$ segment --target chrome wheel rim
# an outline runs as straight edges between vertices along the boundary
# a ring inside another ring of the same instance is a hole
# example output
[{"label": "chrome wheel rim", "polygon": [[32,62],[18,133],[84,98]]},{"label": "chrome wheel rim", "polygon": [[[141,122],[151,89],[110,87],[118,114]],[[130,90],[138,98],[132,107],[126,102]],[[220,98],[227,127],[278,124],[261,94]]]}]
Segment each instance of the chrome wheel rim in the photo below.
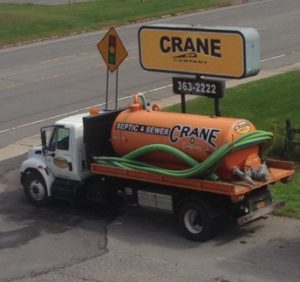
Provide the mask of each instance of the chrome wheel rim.
[{"label": "chrome wheel rim", "polygon": [[29,193],[32,198],[37,201],[39,201],[43,200],[44,196],[45,196],[45,192],[43,184],[38,180],[35,180],[31,182],[29,186]]},{"label": "chrome wheel rim", "polygon": [[204,227],[203,226],[199,212],[193,209],[191,209],[186,212],[184,216],[184,223],[188,231],[193,234],[197,234],[201,233]]}]

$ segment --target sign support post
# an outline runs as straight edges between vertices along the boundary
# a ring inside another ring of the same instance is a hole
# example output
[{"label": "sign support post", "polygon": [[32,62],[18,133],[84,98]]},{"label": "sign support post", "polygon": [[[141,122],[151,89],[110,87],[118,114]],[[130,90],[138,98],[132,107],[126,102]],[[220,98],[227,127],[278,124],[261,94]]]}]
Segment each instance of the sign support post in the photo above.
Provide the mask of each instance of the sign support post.
[{"label": "sign support post", "polygon": [[[221,82],[216,89],[217,89],[216,94],[213,98],[214,98],[214,108],[215,116],[219,117],[221,116],[220,103],[222,97],[224,96],[225,92],[225,82]],[[202,76],[198,75],[197,74],[196,79],[200,81]],[[216,83],[218,83],[217,81]]]},{"label": "sign support post", "polygon": [[119,109],[118,108],[118,69],[117,67],[116,74],[116,88],[115,92],[116,90],[115,97],[115,110]]},{"label": "sign support post", "polygon": [[182,113],[186,113],[186,103],[185,94],[181,94],[181,109]]},{"label": "sign support post", "polygon": [[215,116],[219,116],[217,117],[221,116],[220,105],[220,99],[219,97],[215,97],[214,100]]},{"label": "sign support post", "polygon": [[109,88],[109,70],[107,66],[106,73],[106,94],[105,107],[105,111],[109,110],[108,109],[108,94],[109,90],[108,92]]}]

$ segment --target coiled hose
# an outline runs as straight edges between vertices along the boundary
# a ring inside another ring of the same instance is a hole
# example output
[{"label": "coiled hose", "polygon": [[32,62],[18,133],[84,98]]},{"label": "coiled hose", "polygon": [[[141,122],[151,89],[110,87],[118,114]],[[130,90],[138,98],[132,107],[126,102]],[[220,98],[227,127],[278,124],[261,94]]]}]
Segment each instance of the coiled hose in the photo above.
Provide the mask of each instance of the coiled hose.
[{"label": "coiled hose", "polygon": [[[210,156],[200,163],[185,153],[173,147],[162,144],[151,144],[137,149],[125,155],[121,158],[115,157],[93,157],[96,163],[143,171],[161,174],[162,175],[181,178],[196,177],[206,177],[214,173],[220,163],[230,152],[253,146],[259,144],[263,144],[272,140],[273,136],[271,132],[257,130],[246,134],[236,139],[235,141],[226,143],[213,152]],[[148,153],[156,152],[160,151],[171,154],[183,161],[191,167],[183,170],[174,170],[166,169],[139,161],[134,160]]]}]

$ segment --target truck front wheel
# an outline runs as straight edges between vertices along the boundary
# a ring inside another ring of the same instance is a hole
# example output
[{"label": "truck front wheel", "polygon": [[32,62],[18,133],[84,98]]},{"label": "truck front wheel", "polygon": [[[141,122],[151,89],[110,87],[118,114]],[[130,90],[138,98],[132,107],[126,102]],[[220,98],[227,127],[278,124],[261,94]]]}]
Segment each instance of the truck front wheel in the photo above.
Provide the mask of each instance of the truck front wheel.
[{"label": "truck front wheel", "polygon": [[36,206],[45,206],[50,203],[49,202],[49,198],[45,182],[42,176],[37,172],[29,172],[25,177],[23,184],[24,192],[26,197],[29,201],[32,204]]},{"label": "truck front wheel", "polygon": [[214,222],[204,204],[200,201],[194,201],[190,200],[192,201],[187,201],[182,204],[179,210],[178,216],[179,226],[184,235],[189,239],[197,241],[205,241],[209,239],[215,235],[216,231]]}]

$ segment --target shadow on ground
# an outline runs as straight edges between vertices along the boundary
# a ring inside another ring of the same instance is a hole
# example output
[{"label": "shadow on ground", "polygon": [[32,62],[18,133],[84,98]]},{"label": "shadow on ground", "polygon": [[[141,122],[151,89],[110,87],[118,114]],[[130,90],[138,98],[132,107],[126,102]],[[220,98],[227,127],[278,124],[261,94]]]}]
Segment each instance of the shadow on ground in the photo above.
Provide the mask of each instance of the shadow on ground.
[{"label": "shadow on ground", "polygon": [[106,244],[107,242],[107,225],[117,217],[121,211],[111,206],[100,206],[93,204],[87,204],[79,206],[74,206],[65,202],[55,202],[48,207],[42,208],[33,207],[27,201],[20,187],[19,178],[19,165],[26,156],[21,156],[0,163],[0,253],[0,262],[1,268],[0,277],[0,281],[8,281],[12,279],[34,275],[49,270],[57,269],[83,261],[103,254],[107,252]]}]

